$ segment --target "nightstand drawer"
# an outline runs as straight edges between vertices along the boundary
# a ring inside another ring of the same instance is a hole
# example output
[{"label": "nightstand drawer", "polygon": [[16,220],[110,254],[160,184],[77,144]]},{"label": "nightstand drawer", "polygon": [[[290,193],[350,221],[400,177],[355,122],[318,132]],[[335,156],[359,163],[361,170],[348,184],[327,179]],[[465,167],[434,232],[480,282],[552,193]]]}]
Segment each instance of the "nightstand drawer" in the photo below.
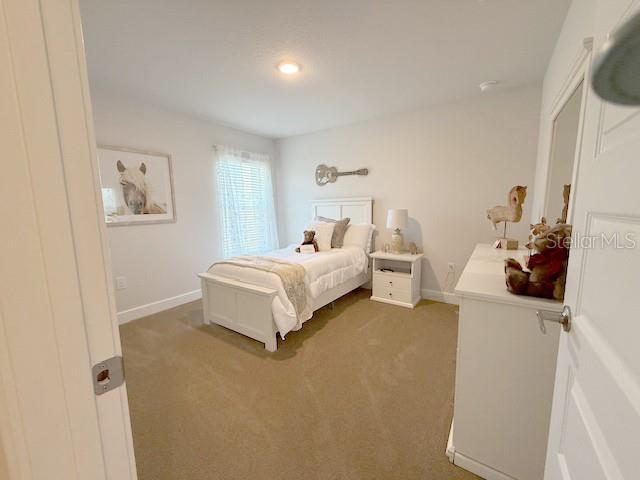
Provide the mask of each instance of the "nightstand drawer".
[{"label": "nightstand drawer", "polygon": [[401,289],[396,287],[392,287],[378,282],[374,282],[373,287],[373,293],[372,291],[374,297],[383,298],[396,301],[408,303],[412,303],[412,297],[410,289]]},{"label": "nightstand drawer", "polygon": [[380,286],[402,290],[411,291],[412,289],[412,279],[409,277],[401,277],[396,275],[392,275],[381,273],[376,272],[374,275],[374,283]]}]

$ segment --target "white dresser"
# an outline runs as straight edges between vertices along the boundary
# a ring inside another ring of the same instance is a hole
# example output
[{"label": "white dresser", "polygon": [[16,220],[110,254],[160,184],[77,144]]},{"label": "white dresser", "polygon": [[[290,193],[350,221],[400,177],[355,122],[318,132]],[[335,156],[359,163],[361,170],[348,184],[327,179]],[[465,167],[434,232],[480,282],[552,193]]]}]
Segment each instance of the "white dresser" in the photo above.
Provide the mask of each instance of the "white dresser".
[{"label": "white dresser", "polygon": [[504,272],[504,259],[510,257],[521,260],[528,250],[506,251],[481,244],[476,247],[459,280],[455,290],[460,299],[460,308],[454,408],[454,417],[446,453],[452,462],[489,480],[541,480],[543,476],[549,422],[551,409],[560,326],[555,324],[546,323],[546,336],[539,328],[536,311],[561,312],[562,304],[556,301],[513,295],[506,290]]},{"label": "white dresser", "polygon": [[421,261],[424,254],[401,253],[397,254],[378,251],[369,255],[373,260],[373,273],[372,300],[388,303],[409,308],[413,308],[421,299]]}]

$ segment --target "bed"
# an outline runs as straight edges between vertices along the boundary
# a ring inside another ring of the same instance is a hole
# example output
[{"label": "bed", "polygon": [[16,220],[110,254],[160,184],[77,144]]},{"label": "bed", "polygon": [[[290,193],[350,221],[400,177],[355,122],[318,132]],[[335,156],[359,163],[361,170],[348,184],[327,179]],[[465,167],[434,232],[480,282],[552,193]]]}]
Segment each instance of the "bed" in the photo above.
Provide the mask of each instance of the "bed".
[{"label": "bed", "polygon": [[[295,253],[293,246],[265,254],[269,259],[297,264],[303,266],[307,285],[307,300],[310,314],[300,317],[288,300],[281,279],[272,273],[225,263],[215,264],[199,276],[201,280],[205,324],[215,323],[264,343],[267,350],[273,352],[277,350],[277,333],[283,338],[291,331],[299,329],[303,323],[312,317],[313,312],[368,282],[370,278],[368,255],[371,249],[371,240],[365,248],[352,245],[311,254]],[[311,205],[311,220],[318,216],[336,219],[351,218],[350,224],[372,223],[372,199],[367,197],[314,200]]]}]

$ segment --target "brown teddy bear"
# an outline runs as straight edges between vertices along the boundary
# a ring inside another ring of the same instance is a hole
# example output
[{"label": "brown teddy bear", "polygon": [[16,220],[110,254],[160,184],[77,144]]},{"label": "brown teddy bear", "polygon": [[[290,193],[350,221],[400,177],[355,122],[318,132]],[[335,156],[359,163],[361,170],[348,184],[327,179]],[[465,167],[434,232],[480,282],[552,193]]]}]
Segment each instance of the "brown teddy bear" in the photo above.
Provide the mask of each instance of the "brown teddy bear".
[{"label": "brown teddy bear", "polygon": [[564,291],[571,235],[571,225],[559,224],[542,232],[530,242],[531,246],[537,253],[529,256],[525,267],[530,271],[525,271],[518,261],[512,258],[505,259],[505,272],[507,289],[515,294],[554,299],[562,301],[564,297]]},{"label": "brown teddy bear", "polygon": [[528,239],[528,243],[524,246],[531,251],[533,248],[533,239],[539,236],[551,228],[547,223],[546,217],[541,217],[540,223],[534,224],[530,224],[529,228],[530,232]]},{"label": "brown teddy bear", "polygon": [[[315,252],[318,252],[318,247],[317,242],[314,237],[315,235],[315,231],[311,230],[305,230],[304,233],[304,241],[300,244],[303,245],[311,245],[311,243],[314,247]],[[300,247],[297,247],[295,251],[299,253],[300,251]]]}]

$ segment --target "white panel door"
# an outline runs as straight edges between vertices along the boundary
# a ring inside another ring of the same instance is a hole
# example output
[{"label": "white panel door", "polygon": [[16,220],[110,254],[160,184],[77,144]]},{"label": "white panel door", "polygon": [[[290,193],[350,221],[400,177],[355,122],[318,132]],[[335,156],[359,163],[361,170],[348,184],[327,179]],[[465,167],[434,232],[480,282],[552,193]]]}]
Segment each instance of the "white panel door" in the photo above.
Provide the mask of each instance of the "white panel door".
[{"label": "white panel door", "polygon": [[[546,480],[640,479],[638,456],[640,448],[640,294],[640,109],[616,106],[602,102],[591,90],[587,98],[583,140],[574,215],[574,245],[571,253],[565,302],[573,310],[573,329],[561,335],[545,475]],[[594,51],[596,55],[608,34],[640,7],[638,0],[601,0],[598,7]],[[618,244],[606,244],[613,238]]]},{"label": "white panel door", "polygon": [[136,474],[126,392],[124,385],[97,397],[93,389],[91,365],[121,353],[98,180],[95,144],[77,0],[0,0],[0,144],[2,148],[0,182],[0,478],[14,480],[135,480]]}]

